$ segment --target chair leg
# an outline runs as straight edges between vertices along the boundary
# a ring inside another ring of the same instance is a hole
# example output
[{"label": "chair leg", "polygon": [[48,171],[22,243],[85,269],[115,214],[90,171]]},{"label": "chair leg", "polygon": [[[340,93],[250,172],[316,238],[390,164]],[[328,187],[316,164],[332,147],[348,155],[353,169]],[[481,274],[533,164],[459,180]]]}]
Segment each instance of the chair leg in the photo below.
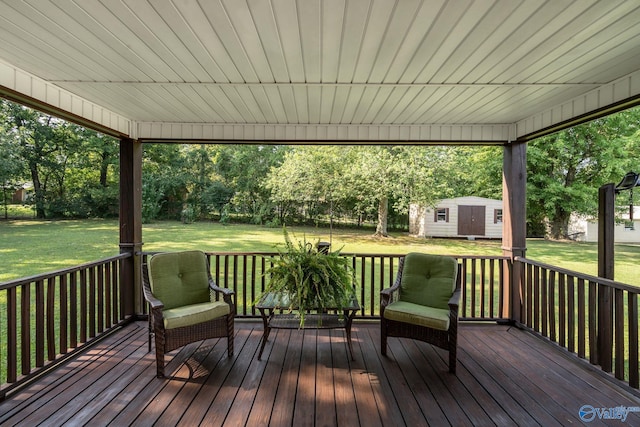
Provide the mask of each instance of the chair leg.
[{"label": "chair leg", "polygon": [[151,352],[152,342],[153,329],[152,326],[152,317],[151,310],[149,310],[148,319],[148,352]]},{"label": "chair leg", "polygon": [[456,374],[457,356],[457,325],[452,325],[449,335],[449,372],[455,375]]},{"label": "chair leg", "polygon": [[164,330],[154,332],[155,337],[156,355],[157,378],[165,378],[165,362],[164,357],[165,341]]},{"label": "chair leg", "polygon": [[227,319],[227,325],[228,353],[228,357],[232,357],[234,353],[234,317],[232,316],[228,316]]},{"label": "chair leg", "polygon": [[381,354],[385,356],[386,356],[387,352],[387,332],[386,323],[383,317],[381,320]]},{"label": "chair leg", "polygon": [[156,356],[157,374],[157,378],[163,378],[165,377],[164,372],[164,356],[160,351],[156,351]]}]

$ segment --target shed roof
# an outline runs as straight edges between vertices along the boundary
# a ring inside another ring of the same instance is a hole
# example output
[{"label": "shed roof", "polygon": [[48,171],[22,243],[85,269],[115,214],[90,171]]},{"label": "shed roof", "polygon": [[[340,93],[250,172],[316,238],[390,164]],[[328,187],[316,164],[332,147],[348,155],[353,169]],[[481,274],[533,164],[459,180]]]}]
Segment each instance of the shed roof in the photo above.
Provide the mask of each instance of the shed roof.
[{"label": "shed roof", "polygon": [[572,123],[637,104],[640,93],[640,3],[635,1],[555,0],[551,1],[475,0],[247,0],[189,1],[165,0],[78,1],[0,0],[0,95],[80,120],[113,134],[148,140],[244,140],[286,142],[411,142],[502,143],[519,139],[525,140]]}]

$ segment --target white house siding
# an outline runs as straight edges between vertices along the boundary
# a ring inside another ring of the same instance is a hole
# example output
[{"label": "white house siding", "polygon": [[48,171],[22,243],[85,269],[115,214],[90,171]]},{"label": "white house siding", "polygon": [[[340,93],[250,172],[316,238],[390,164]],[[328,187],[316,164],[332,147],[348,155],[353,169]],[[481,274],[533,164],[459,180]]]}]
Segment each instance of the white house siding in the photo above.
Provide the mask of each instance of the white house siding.
[{"label": "white house siding", "polygon": [[[433,208],[421,206],[416,204],[410,205],[410,234],[422,237],[449,237],[478,238],[502,238],[502,222],[494,222],[494,211],[503,209],[503,204],[501,200],[496,200],[473,196],[464,197],[449,199],[444,199],[437,204],[436,209],[448,209],[448,221],[435,222],[435,213]],[[459,206],[485,206],[485,231],[484,235],[468,235],[460,236],[458,232]]]},{"label": "white house siding", "polygon": [[[614,230],[614,243],[640,243],[640,221],[634,219],[634,229],[627,229],[624,224],[616,224]],[[590,242],[598,242],[598,223],[590,221],[587,224],[587,228],[585,236],[585,241]]]},{"label": "white house siding", "polygon": [[[640,206],[634,206],[633,218],[634,216],[633,228],[628,228],[624,225],[629,222],[629,215],[628,211],[623,213],[614,227],[614,243],[640,243]],[[598,218],[590,218],[576,214],[572,214],[569,225],[569,234],[573,235],[576,240],[590,242],[598,242]]]}]

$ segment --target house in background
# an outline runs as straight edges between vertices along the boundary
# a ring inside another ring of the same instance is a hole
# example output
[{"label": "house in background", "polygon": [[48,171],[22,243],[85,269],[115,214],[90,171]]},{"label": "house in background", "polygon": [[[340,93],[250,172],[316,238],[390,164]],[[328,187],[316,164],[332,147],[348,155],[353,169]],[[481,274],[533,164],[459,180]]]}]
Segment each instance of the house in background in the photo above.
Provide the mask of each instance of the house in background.
[{"label": "house in background", "polygon": [[33,183],[26,183],[20,185],[15,191],[12,196],[11,202],[17,204],[22,204],[26,203],[33,192]]},{"label": "house in background", "polygon": [[410,204],[409,225],[410,234],[422,237],[449,237],[474,239],[479,238],[493,238],[498,239],[502,238],[503,201],[473,196],[469,196],[442,200],[433,208],[422,205]]},{"label": "house in background", "polygon": [[[630,220],[628,209],[621,214],[616,222],[614,230],[614,243],[640,243],[640,206],[633,206],[633,220]],[[589,242],[598,242],[598,218],[593,218],[581,216],[573,215],[570,221],[569,229],[569,233],[575,240]]]}]

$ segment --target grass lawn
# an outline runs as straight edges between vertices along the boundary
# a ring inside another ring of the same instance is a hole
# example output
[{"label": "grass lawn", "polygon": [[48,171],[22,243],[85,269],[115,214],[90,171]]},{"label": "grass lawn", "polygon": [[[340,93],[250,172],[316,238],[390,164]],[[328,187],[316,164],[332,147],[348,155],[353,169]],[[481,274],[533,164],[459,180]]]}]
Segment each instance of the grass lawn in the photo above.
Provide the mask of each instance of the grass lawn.
[{"label": "grass lawn", "polygon": [[[0,222],[0,283],[13,279],[59,269],[110,256],[118,253],[118,220],[71,220],[57,221],[11,220]],[[184,224],[173,220],[143,225],[143,251],[154,251],[200,249],[206,251],[228,251],[249,252],[274,251],[283,238],[281,229],[246,225],[224,225],[206,222]],[[501,255],[501,241],[476,240],[428,239],[410,237],[405,233],[392,233],[390,238],[373,238],[371,230],[336,229],[331,238],[334,250],[340,248],[347,253],[406,253],[412,251],[458,255]],[[597,245],[592,243],[558,242],[532,239],[527,242],[528,249],[527,256],[531,259],[592,275],[597,274]],[[616,280],[622,282],[640,286],[640,245],[617,245],[615,257],[616,263]],[[289,232],[298,239],[305,237],[311,242],[331,240],[329,230],[309,227],[289,227]]]}]

